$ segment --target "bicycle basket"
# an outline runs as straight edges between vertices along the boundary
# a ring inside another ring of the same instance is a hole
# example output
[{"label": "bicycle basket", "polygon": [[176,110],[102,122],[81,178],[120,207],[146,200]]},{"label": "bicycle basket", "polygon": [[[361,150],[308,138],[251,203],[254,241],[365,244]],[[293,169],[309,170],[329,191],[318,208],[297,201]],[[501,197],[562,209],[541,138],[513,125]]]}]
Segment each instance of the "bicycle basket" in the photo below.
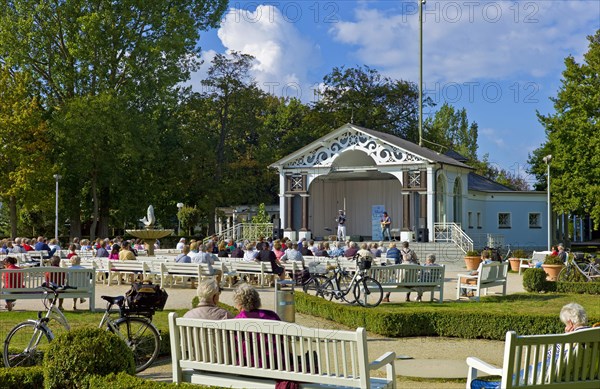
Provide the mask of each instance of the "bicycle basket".
[{"label": "bicycle basket", "polygon": [[372,265],[372,261],[368,258],[359,258],[357,262],[358,268],[361,270],[366,270],[371,269]]},{"label": "bicycle basket", "polygon": [[328,272],[327,267],[327,265],[322,263],[316,262],[312,262],[308,264],[309,273],[312,274],[325,274]]},{"label": "bicycle basket", "polygon": [[152,313],[157,310],[162,310],[166,303],[168,296],[167,292],[158,285],[155,285],[150,282],[144,282],[140,283],[133,283],[130,290],[126,294],[126,307],[125,312],[133,313],[134,312],[150,312]]}]

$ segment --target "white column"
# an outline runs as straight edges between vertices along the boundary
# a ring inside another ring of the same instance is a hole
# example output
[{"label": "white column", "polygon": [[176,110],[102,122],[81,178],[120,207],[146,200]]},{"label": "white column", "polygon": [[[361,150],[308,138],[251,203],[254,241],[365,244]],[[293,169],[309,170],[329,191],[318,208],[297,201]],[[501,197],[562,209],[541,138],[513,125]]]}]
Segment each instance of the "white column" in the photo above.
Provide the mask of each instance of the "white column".
[{"label": "white column", "polygon": [[435,194],[434,189],[435,185],[434,166],[428,166],[427,169],[427,226],[429,234],[429,241],[432,242],[434,241],[434,222],[436,217],[435,208]]},{"label": "white column", "polygon": [[279,215],[281,222],[281,228],[284,229],[286,225],[286,206],[285,208],[286,203],[284,194],[285,192],[285,176],[282,169],[281,171],[280,169],[279,176]]}]

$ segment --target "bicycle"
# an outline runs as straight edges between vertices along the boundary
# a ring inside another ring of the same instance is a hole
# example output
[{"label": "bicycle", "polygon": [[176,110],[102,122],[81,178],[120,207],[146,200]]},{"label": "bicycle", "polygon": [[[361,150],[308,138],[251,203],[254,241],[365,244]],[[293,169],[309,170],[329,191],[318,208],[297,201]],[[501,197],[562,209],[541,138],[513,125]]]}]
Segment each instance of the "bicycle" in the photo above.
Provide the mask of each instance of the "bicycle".
[{"label": "bicycle", "polygon": [[[333,274],[317,288],[317,296],[327,299],[331,301],[334,297],[338,300],[345,301],[352,304],[356,302],[363,307],[374,307],[379,305],[383,298],[383,290],[379,282],[367,275],[367,270],[371,267],[372,261],[367,260],[355,255],[353,259],[356,261],[357,269],[347,285],[344,284],[348,281],[349,273],[343,269],[339,260],[336,260],[336,265],[333,270]],[[346,298],[350,293],[352,293],[351,298]]]},{"label": "bicycle", "polygon": [[[49,348],[49,344],[55,336],[48,324],[53,319],[59,323],[69,332],[71,326],[62,312],[57,306],[60,293],[66,290],[76,288],[68,286],[60,286],[50,283],[46,283],[41,287],[45,290],[43,302],[47,312],[44,316],[40,310],[37,320],[30,320],[17,324],[8,334],[4,342],[3,353],[3,359],[5,367],[30,366],[40,365],[42,361],[44,352]],[[137,374],[145,370],[154,362],[158,355],[160,348],[161,337],[159,331],[151,322],[152,312],[137,312],[129,310],[126,306],[124,296],[101,296],[107,303],[107,307],[98,327],[112,332],[121,338],[133,352]],[[112,317],[117,311],[111,310],[114,305],[118,306],[119,318]]]},{"label": "bicycle", "polygon": [[585,255],[582,253],[574,253],[568,257],[565,267],[560,272],[557,278],[558,281],[563,282],[587,282],[600,281],[600,266],[596,263],[596,259],[592,254]]},{"label": "bicycle", "polygon": [[[305,293],[313,293],[317,296],[320,296],[320,287],[328,281],[331,278],[324,274],[335,267],[329,267],[324,264],[320,264],[316,261],[308,266],[310,276],[306,281],[302,283],[302,288]],[[339,283],[344,290],[349,286],[353,278],[349,271],[341,269]],[[345,300],[352,305],[357,300],[350,300],[350,297]],[[338,264],[339,262],[339,257],[334,258]]]}]

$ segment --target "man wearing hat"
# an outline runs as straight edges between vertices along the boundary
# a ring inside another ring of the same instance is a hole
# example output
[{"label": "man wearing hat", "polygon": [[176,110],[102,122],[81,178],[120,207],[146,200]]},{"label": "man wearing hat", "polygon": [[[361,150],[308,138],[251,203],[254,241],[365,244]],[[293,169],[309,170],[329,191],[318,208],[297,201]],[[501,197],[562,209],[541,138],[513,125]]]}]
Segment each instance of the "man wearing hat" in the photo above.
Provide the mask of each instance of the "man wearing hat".
[{"label": "man wearing hat", "polygon": [[345,241],[346,237],[346,217],[344,211],[345,210],[339,210],[339,214],[336,218],[336,222],[338,223],[337,233],[337,237],[339,241]]}]

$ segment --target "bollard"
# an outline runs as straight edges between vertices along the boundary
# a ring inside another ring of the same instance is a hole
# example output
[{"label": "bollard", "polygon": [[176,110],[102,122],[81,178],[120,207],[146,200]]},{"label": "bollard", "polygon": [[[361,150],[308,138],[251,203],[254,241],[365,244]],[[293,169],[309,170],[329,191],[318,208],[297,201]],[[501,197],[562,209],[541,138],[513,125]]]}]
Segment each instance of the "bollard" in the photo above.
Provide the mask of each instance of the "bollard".
[{"label": "bollard", "polygon": [[288,280],[277,280],[275,283],[275,310],[282,321],[291,322],[295,322],[295,310],[294,287],[294,281]]}]

